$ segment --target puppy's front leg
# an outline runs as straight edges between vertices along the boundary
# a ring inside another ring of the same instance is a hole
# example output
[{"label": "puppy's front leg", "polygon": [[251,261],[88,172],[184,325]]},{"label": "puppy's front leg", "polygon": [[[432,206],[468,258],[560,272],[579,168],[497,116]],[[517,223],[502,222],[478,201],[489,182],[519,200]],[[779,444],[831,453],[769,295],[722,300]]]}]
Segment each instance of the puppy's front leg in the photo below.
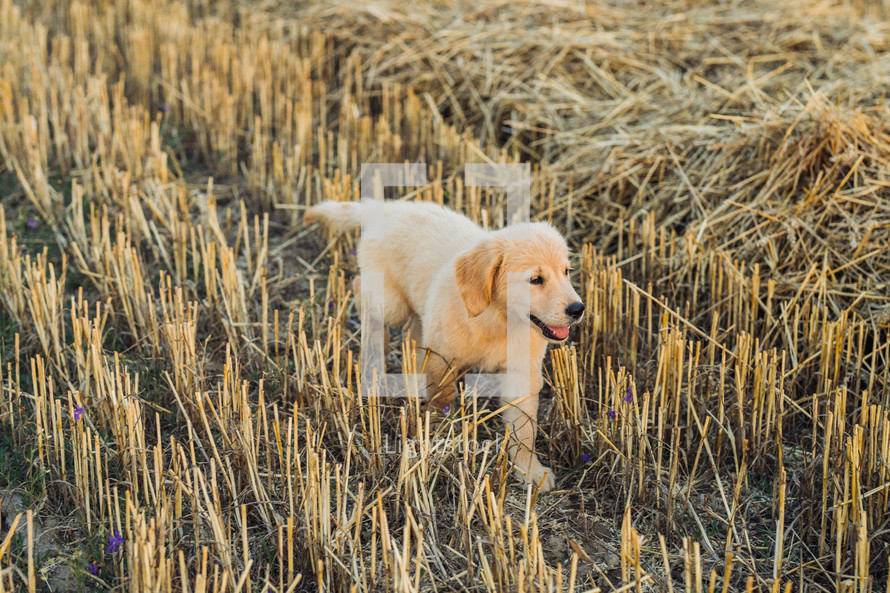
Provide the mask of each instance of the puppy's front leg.
[{"label": "puppy's front leg", "polygon": [[507,446],[517,477],[523,482],[536,485],[541,484],[541,492],[549,492],[555,485],[555,479],[552,470],[540,462],[535,452],[535,440],[537,428],[538,394],[543,384],[543,380],[539,373],[531,377],[530,395],[523,397],[502,396],[502,403],[507,406],[503,413],[504,421],[510,428],[510,441]]},{"label": "puppy's front leg", "polygon": [[422,366],[426,374],[427,390],[427,395],[429,399],[426,404],[427,408],[440,412],[452,406],[457,394],[455,383],[456,379],[455,369],[443,357],[432,351],[428,351],[425,361],[418,359],[418,367]]}]

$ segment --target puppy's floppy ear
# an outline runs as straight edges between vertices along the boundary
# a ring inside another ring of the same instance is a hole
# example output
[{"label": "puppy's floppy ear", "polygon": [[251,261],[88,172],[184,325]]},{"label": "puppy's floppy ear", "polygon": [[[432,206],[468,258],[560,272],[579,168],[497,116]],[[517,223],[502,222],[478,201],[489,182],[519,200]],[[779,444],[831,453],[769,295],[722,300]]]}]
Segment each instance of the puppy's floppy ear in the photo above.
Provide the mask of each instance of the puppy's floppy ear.
[{"label": "puppy's floppy ear", "polygon": [[484,312],[491,302],[496,277],[503,260],[503,251],[498,243],[492,240],[483,240],[474,248],[458,257],[455,263],[455,274],[458,288],[470,317],[475,317]]}]

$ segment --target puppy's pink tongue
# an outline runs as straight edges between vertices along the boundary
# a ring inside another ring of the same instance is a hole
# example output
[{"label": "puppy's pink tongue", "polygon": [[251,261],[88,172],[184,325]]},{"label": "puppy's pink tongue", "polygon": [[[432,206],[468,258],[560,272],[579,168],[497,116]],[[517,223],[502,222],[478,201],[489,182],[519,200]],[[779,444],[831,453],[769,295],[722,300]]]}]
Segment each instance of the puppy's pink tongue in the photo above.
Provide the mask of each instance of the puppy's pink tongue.
[{"label": "puppy's pink tongue", "polygon": [[548,324],[548,329],[560,340],[564,339],[568,336],[569,332],[569,327],[565,326],[559,327],[549,326]]}]

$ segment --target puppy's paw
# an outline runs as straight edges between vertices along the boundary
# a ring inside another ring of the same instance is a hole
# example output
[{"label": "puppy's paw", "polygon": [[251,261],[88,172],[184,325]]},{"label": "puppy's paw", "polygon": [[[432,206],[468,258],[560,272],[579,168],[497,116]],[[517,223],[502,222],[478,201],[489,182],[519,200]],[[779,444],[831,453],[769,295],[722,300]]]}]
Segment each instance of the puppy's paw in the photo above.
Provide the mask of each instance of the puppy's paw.
[{"label": "puppy's paw", "polygon": [[540,463],[536,456],[533,456],[523,463],[517,459],[514,470],[516,475],[519,480],[526,484],[531,484],[536,487],[540,484],[540,493],[546,493],[552,490],[555,486],[555,478],[552,469]]}]

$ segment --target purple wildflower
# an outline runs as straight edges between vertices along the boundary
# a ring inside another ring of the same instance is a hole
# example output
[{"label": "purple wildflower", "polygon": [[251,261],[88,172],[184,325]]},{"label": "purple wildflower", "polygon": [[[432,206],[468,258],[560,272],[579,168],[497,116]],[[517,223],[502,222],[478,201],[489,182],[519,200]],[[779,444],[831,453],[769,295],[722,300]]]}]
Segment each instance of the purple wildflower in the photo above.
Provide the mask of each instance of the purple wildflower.
[{"label": "purple wildflower", "polygon": [[30,86],[25,86],[23,89],[24,93],[27,95],[29,95],[31,91],[31,90]]},{"label": "purple wildflower", "polygon": [[88,567],[88,568],[91,574],[96,575],[98,571],[98,567],[95,562],[96,561],[92,561]]},{"label": "purple wildflower", "polygon": [[29,217],[26,223],[29,228],[35,228],[37,225],[37,221],[33,216],[29,216]]},{"label": "purple wildflower", "polygon": [[107,549],[106,548],[106,553],[114,553],[118,551],[124,540],[119,531],[115,531],[113,536],[109,538],[109,545]]},{"label": "purple wildflower", "polygon": [[609,410],[608,414],[607,414],[610,419],[615,420],[617,416],[617,414],[615,410]]},{"label": "purple wildflower", "polygon": [[584,453],[582,456],[582,459],[585,463],[590,461],[591,457],[592,456],[588,453]]},{"label": "purple wildflower", "polygon": [[351,255],[356,255],[356,251],[355,249],[351,249],[350,252]]},{"label": "purple wildflower", "polygon": [[81,417],[85,410],[82,406],[77,406],[74,411],[74,417],[75,421],[79,421]]},{"label": "purple wildflower", "polygon": [[443,407],[442,412],[446,414],[449,413],[450,410],[450,406],[447,405]]},{"label": "purple wildflower", "polygon": [[164,103],[161,109],[162,109],[162,112],[165,113],[169,112],[171,107],[170,106],[168,103]]},{"label": "purple wildflower", "polygon": [[631,387],[629,386],[628,385],[627,394],[624,398],[624,402],[630,403],[633,401],[633,397]]}]

